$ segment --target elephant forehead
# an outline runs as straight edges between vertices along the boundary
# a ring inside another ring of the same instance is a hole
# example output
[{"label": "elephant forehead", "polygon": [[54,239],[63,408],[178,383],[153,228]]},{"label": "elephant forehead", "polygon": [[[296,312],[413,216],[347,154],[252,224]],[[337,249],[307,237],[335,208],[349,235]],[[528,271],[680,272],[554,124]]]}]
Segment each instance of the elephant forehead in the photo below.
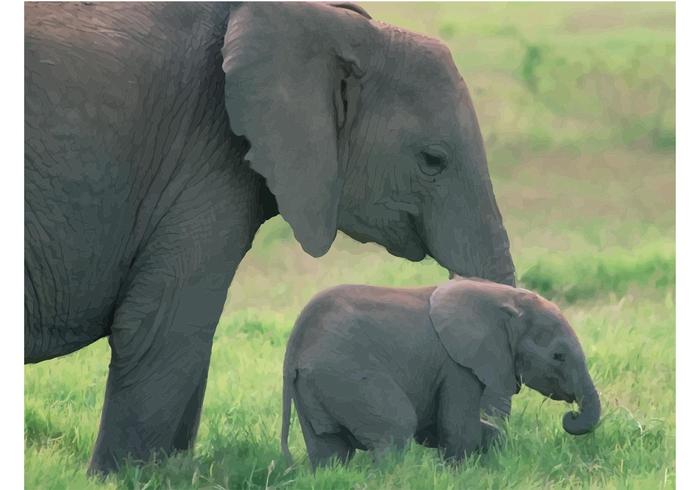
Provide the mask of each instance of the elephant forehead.
[{"label": "elephant forehead", "polygon": [[387,41],[383,51],[381,72],[391,77],[392,90],[424,100],[428,99],[441,100],[449,99],[452,94],[458,95],[455,89],[464,82],[452,58],[449,48],[438,40],[391,26],[385,26],[384,33]]}]

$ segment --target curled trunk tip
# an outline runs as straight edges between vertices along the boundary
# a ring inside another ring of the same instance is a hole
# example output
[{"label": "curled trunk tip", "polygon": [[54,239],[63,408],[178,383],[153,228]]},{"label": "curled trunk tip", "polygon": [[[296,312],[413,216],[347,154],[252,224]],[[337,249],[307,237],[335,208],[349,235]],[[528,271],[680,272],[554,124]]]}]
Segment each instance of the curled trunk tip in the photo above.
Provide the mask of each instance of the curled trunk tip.
[{"label": "curled trunk tip", "polygon": [[579,413],[571,411],[565,414],[562,421],[563,427],[567,433],[574,435],[581,435],[591,432],[599,422],[601,412],[600,401],[597,391],[593,390],[583,395],[576,398],[580,409]]}]

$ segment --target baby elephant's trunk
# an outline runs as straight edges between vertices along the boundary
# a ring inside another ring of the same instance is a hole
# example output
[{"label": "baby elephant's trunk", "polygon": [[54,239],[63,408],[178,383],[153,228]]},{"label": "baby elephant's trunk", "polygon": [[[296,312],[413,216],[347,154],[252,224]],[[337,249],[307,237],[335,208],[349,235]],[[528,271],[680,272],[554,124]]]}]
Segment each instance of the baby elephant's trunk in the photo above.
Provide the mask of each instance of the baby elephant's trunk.
[{"label": "baby elephant's trunk", "polygon": [[589,375],[581,390],[576,393],[576,401],[580,409],[580,413],[569,412],[564,415],[563,420],[563,427],[569,434],[576,435],[580,435],[592,431],[599,421],[601,414],[601,408],[599,395]]}]

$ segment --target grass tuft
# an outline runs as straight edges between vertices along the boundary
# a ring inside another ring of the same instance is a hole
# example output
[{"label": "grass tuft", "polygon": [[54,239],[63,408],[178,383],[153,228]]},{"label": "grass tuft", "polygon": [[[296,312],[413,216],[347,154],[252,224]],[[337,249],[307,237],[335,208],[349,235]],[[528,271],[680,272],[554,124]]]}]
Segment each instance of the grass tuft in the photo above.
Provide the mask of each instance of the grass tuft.
[{"label": "grass tuft", "polygon": [[605,254],[587,255],[563,258],[559,256],[548,256],[540,259],[520,276],[519,282],[522,287],[534,290],[546,297],[572,302],[612,294],[619,298],[632,289],[650,287],[663,290],[675,288],[675,255],[672,249],[655,246],[633,250],[606,250]]}]

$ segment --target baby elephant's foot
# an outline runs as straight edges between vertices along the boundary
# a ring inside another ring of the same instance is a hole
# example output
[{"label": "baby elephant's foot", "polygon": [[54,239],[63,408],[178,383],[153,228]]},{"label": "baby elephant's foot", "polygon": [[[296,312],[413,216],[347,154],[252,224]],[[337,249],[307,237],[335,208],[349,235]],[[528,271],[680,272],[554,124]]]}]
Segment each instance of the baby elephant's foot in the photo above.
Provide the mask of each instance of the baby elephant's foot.
[{"label": "baby elephant's foot", "polygon": [[493,447],[499,447],[503,443],[504,437],[504,432],[497,426],[485,420],[481,420],[482,437],[479,449],[482,453]]}]

